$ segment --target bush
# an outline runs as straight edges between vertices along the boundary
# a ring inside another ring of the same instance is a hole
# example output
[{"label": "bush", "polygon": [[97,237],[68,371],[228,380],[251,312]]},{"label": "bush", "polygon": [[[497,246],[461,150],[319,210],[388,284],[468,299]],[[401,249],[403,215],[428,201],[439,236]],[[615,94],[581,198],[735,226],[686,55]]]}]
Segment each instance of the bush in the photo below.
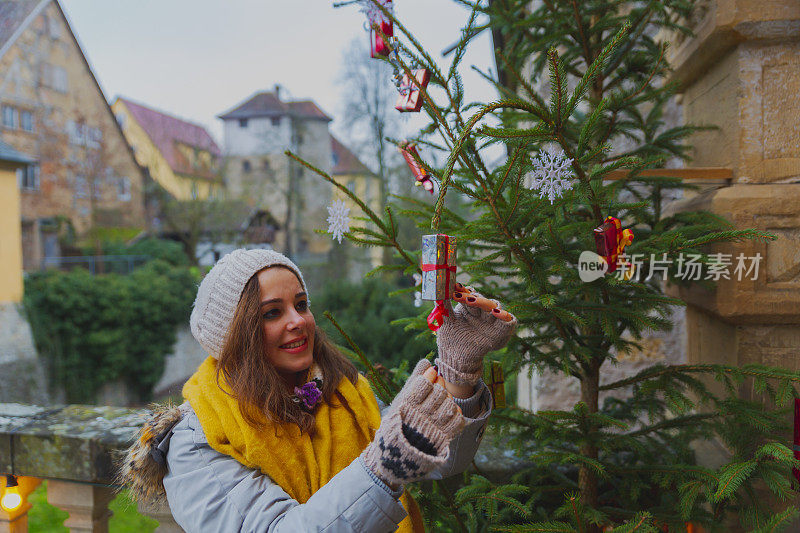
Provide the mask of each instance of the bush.
[{"label": "bush", "polygon": [[[149,256],[151,260],[160,259],[174,266],[189,266],[190,262],[184,251],[183,246],[178,242],[169,240],[153,238],[145,238],[130,245],[120,242],[105,242],[103,245],[103,253],[107,255],[144,255]],[[95,252],[89,251],[89,255]]]},{"label": "bush", "polygon": [[127,276],[112,274],[93,276],[81,269],[68,272],[48,271],[31,274],[25,281],[24,305],[39,352],[48,362],[51,386],[64,386],[67,401],[74,403],[91,402],[102,384],[122,378],[143,402],[148,399],[152,388],[163,372],[165,358],[174,343],[176,327],[188,320],[197,280],[195,274],[187,268],[174,266],[162,260],[153,260]]},{"label": "bush", "polygon": [[423,357],[435,347],[432,336],[426,335],[425,339],[415,338],[413,332],[406,332],[401,325],[392,325],[391,321],[419,313],[409,294],[388,297],[387,294],[400,288],[398,284],[375,278],[369,278],[359,283],[345,282],[327,283],[319,296],[312,295],[312,303],[317,323],[328,334],[331,339],[342,347],[349,348],[347,343],[326,318],[322,315],[323,311],[328,310],[344,330],[361,349],[372,363],[379,363],[390,369],[401,366],[404,361],[412,363]]}]

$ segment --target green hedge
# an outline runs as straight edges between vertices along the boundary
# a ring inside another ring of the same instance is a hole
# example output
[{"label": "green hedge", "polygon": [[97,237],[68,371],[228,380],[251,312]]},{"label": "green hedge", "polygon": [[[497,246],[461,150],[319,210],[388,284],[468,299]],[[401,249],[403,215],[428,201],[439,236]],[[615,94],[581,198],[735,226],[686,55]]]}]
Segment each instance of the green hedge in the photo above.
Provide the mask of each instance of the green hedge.
[{"label": "green hedge", "polygon": [[111,274],[93,276],[81,268],[66,272],[50,271],[33,273],[26,279],[24,304],[39,352],[48,362],[51,386],[64,388],[69,403],[92,403],[101,385],[122,378],[143,402],[148,400],[153,386],[163,373],[165,356],[169,353],[175,340],[176,326],[187,323],[198,280],[196,271],[171,265],[164,260],[153,260],[127,276]]}]

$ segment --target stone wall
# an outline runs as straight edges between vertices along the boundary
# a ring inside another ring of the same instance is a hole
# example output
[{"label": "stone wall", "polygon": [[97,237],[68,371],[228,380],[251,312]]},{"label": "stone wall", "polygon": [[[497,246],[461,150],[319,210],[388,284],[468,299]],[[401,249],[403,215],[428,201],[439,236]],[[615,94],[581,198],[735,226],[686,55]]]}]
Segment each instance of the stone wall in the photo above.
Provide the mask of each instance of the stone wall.
[{"label": "stone wall", "polygon": [[0,303],[0,376],[7,377],[12,375],[16,379],[0,379],[0,402],[46,403],[50,401],[44,370],[39,363],[30,327],[26,319],[22,314],[21,305],[12,303]]},{"label": "stone wall", "polygon": [[[619,355],[616,364],[606,363],[601,370],[601,385],[617,381],[636,374],[654,364],[678,364],[686,362],[686,348],[685,309],[681,307],[672,307],[673,330],[666,332],[653,332],[645,336],[639,343],[643,348]],[[517,377],[517,406],[533,411],[546,410],[569,410],[580,398],[580,383],[576,378],[547,370],[541,371],[533,370],[529,373],[523,371]],[[614,391],[600,393],[600,406],[607,397],[621,397],[629,392],[626,388]]]}]

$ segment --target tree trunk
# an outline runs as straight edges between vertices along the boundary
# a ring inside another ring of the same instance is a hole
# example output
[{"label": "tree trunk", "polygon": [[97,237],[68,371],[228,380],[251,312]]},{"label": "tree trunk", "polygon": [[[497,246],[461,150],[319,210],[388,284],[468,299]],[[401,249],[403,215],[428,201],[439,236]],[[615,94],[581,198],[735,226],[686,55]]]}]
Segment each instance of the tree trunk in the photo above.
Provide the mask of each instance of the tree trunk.
[{"label": "tree trunk", "polygon": [[[598,413],[599,380],[601,361],[597,359],[593,359],[586,370],[581,381],[581,401],[585,403],[589,413]],[[596,473],[586,465],[580,467],[579,474],[579,487],[583,504],[589,507],[596,507],[598,503],[598,482]],[[581,455],[594,460],[598,460],[598,450],[596,446],[589,444],[583,444],[578,448]],[[586,524],[585,533],[600,533],[600,528],[595,525]],[[590,426],[590,431],[594,430],[594,426]]]}]

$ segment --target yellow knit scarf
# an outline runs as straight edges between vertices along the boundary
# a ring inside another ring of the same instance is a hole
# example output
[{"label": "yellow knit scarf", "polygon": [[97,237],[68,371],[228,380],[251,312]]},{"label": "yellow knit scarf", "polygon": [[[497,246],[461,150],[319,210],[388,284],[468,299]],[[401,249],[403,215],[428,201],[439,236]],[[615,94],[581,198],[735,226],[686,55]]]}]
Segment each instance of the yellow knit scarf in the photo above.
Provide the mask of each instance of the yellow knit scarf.
[{"label": "yellow knit scarf", "polygon": [[[216,360],[209,356],[185,385],[182,392],[198,416],[210,446],[216,451],[234,458],[247,467],[257,469],[268,476],[302,505],[337,473],[352,462],[372,440],[380,422],[380,412],[374,395],[366,379],[361,374],[355,387],[347,378],[343,378],[330,402],[318,404],[315,414],[315,432],[312,438],[308,433],[301,433],[297,425],[264,420],[265,430],[257,430],[245,421],[238,406],[222,376],[218,386],[216,378]],[[413,533],[425,532],[418,506],[408,493],[404,492],[401,502],[409,515],[401,522],[398,531]]]}]

